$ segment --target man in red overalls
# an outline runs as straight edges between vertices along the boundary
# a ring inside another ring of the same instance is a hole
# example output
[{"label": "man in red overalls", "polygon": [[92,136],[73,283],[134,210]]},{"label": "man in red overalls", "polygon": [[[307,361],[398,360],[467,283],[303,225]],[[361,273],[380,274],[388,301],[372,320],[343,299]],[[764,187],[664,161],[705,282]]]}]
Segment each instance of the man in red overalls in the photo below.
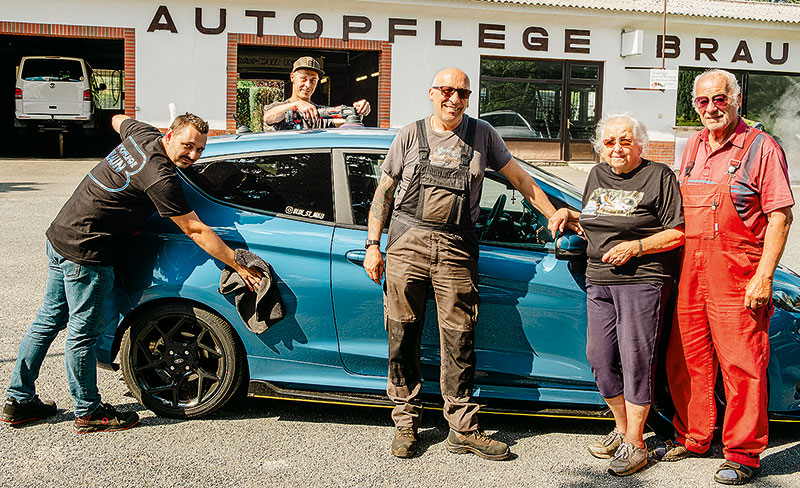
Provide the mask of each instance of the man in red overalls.
[{"label": "man in red overalls", "polygon": [[778,144],[766,133],[748,126],[737,113],[742,97],[735,76],[723,70],[710,70],[696,77],[693,91],[695,107],[705,128],[690,138],[684,153],[679,179],[683,201],[686,237],[678,291],[677,320],[670,337],[667,356],[667,375],[676,410],[674,421],[678,439],[662,449],[662,460],[673,461],[704,454],[708,451],[716,421],[714,392],[718,367],[721,368],[727,403],[722,434],[725,460],[713,478],[722,484],[743,484],[759,473],[759,454],[765,450],[768,438],[767,405],[768,324],[773,310],[771,301],[773,276],[783,251],[792,219],[791,207],[794,203],[784,153]]}]

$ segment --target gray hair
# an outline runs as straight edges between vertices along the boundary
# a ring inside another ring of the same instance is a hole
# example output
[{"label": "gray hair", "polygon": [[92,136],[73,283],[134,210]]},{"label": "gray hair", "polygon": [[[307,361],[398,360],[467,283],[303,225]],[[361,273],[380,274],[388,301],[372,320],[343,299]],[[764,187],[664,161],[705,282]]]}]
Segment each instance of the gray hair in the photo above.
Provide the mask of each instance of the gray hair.
[{"label": "gray hair", "polygon": [[707,70],[695,77],[693,84],[692,95],[693,100],[696,97],[697,87],[700,80],[707,75],[719,75],[725,78],[726,82],[727,90],[734,102],[738,104],[739,96],[741,93],[741,88],[738,81],[733,73],[725,70],[715,68]]},{"label": "gray hair", "polygon": [[620,120],[627,121],[632,129],[634,137],[638,145],[644,150],[649,143],[649,138],[647,129],[644,123],[629,113],[608,113],[599,121],[596,127],[594,136],[591,140],[592,146],[597,154],[601,154],[603,147],[603,136],[605,128],[610,122]]}]

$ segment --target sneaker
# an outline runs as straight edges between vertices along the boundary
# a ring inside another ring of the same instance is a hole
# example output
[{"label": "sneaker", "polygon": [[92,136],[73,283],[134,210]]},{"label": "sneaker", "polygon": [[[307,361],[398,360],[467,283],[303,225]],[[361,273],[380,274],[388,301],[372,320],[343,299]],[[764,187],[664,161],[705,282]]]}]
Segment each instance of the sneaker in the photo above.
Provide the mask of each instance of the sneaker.
[{"label": "sneaker", "polygon": [[608,472],[618,476],[624,476],[629,475],[643,468],[647,463],[647,447],[639,448],[631,443],[622,443],[615,453],[610,462]]},{"label": "sneaker", "polygon": [[493,439],[480,430],[476,430],[468,433],[461,433],[451,429],[446,442],[446,447],[448,451],[459,454],[472,453],[489,460],[504,460],[509,458],[511,454],[508,444]]},{"label": "sneaker", "polygon": [[695,453],[676,441],[668,440],[665,443],[660,445],[655,448],[653,454],[654,458],[660,461],[673,462],[692,457],[704,457],[709,453]]},{"label": "sneaker", "polygon": [[395,435],[391,445],[391,451],[394,456],[401,458],[409,458],[415,455],[417,447],[417,438],[414,429],[410,427],[397,427],[395,431]]},{"label": "sneaker", "polygon": [[134,412],[120,412],[114,409],[114,407],[107,403],[102,403],[99,408],[88,416],[78,417],[75,419],[74,430],[78,433],[103,432],[108,432],[125,430],[134,426],[138,423],[139,419],[138,415]]},{"label": "sneaker", "polygon": [[615,429],[602,438],[588,445],[588,450],[593,457],[604,459],[611,458],[622,443],[624,435],[619,430]]},{"label": "sneaker", "polygon": [[31,421],[43,419],[56,414],[57,410],[55,402],[49,400],[45,401],[40,400],[38,395],[34,395],[33,399],[24,403],[20,403],[16,400],[10,397],[6,399],[2,412],[0,416],[1,421],[16,425]]}]

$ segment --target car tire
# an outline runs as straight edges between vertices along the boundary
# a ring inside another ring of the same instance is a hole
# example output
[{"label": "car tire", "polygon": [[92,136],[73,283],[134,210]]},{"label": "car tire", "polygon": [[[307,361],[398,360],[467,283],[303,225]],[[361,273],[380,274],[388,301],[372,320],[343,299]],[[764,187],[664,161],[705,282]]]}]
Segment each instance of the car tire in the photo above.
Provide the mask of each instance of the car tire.
[{"label": "car tire", "polygon": [[246,360],[243,348],[229,323],[217,315],[204,309],[187,304],[170,303],[158,306],[135,317],[123,336],[120,353],[123,376],[130,391],[140,403],[158,415],[175,418],[195,418],[207,415],[224,406],[241,386],[246,368]]}]

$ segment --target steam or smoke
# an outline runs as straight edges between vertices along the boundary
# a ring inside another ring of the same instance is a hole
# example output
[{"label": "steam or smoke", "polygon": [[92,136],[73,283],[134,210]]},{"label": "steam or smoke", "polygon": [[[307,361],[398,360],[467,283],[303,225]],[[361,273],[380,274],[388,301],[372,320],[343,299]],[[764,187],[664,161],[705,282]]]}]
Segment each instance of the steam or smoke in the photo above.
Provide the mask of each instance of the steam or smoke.
[{"label": "steam or smoke", "polygon": [[763,115],[761,120],[769,129],[771,134],[780,143],[784,150],[787,158],[790,179],[793,185],[800,185],[800,81],[787,89]]}]

